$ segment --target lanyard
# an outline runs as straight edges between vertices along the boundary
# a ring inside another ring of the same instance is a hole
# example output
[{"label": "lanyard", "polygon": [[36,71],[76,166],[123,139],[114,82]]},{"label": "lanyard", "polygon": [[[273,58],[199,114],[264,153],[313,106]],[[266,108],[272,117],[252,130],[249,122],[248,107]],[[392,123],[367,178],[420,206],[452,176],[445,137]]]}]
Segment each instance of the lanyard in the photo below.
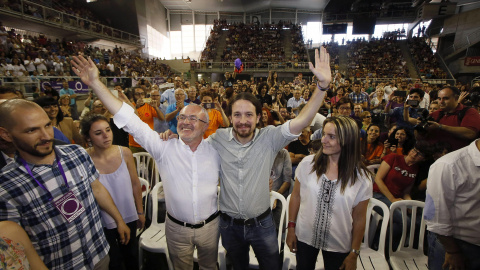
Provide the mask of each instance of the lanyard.
[{"label": "lanyard", "polygon": [[[26,169],[31,177],[36,181],[36,183],[50,195],[49,201],[50,201],[54,198],[53,197],[46,187],[41,183],[34,177],[32,172],[30,168],[26,162],[23,158],[19,157],[19,158],[23,165]],[[69,188],[68,182],[62,166],[60,162],[60,158],[58,157],[57,156],[56,161],[58,166],[65,183],[66,187]]]}]

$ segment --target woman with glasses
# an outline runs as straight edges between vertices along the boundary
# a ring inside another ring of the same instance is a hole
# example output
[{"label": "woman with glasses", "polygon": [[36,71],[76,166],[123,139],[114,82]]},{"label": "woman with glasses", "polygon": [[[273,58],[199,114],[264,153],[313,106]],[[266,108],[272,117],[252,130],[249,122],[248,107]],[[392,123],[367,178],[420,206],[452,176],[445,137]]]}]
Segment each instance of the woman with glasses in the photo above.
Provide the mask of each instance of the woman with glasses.
[{"label": "woman with glasses", "polygon": [[205,139],[212,134],[216,132],[219,127],[228,127],[230,124],[229,120],[224,111],[222,107],[218,101],[218,99],[214,99],[217,95],[209,91],[203,91],[200,95],[201,105],[207,110],[209,118],[208,127],[203,136]]},{"label": "woman with glasses", "polygon": [[321,141],[322,145],[316,154],[305,157],[297,167],[294,186],[290,201],[289,210],[288,230],[286,242],[291,252],[296,253],[297,269],[314,269],[318,254],[321,249],[324,260],[325,270],[350,269],[356,269],[357,259],[365,228],[367,206],[372,194],[372,178],[371,174],[362,162],[360,144],[360,133],[357,123],[350,117],[340,116],[327,118],[324,122]]},{"label": "woman with glasses", "polygon": [[[382,161],[375,178],[375,183],[373,187],[373,197],[383,202],[389,207],[393,202],[403,200],[412,200],[410,194],[415,181],[416,176],[419,170],[419,163],[425,160],[430,155],[430,147],[428,143],[424,141],[418,141],[412,149],[405,155],[393,153],[382,158]],[[396,248],[402,234],[402,216],[399,210],[393,213],[393,234],[394,236],[393,247]]]}]

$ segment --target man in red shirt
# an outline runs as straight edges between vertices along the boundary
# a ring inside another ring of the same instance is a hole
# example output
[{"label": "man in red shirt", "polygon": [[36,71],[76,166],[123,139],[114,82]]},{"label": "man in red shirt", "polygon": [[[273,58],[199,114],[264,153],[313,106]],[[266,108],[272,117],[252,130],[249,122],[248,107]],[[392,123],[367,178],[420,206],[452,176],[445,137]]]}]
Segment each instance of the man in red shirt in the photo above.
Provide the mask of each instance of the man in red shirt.
[{"label": "man in red shirt", "polygon": [[426,138],[430,143],[443,142],[449,143],[454,151],[468,145],[477,138],[480,130],[480,115],[476,109],[472,108],[467,108],[458,102],[460,91],[455,87],[448,86],[438,92],[439,109],[431,114],[434,121],[429,121],[428,133]]}]

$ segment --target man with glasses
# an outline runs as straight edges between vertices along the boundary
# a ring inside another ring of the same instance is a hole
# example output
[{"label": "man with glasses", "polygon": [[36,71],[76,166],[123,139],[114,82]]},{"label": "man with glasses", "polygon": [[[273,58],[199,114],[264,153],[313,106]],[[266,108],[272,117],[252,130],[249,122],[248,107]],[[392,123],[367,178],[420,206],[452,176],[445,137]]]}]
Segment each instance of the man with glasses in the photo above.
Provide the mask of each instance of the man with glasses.
[{"label": "man with glasses", "polygon": [[220,157],[214,148],[203,140],[203,135],[208,127],[208,114],[204,108],[195,104],[189,105],[183,103],[185,94],[180,88],[175,91],[176,97],[182,103],[172,104],[175,108],[170,114],[172,118],[176,117],[177,129],[180,140],[174,140],[162,141],[156,132],[152,130],[137,117],[131,107],[114,97],[111,93],[99,79],[98,70],[93,61],[81,57],[74,57],[72,64],[76,74],[81,78],[83,82],[91,87],[110,112],[114,115],[115,124],[133,135],[138,142],[153,156],[159,168],[165,193],[167,213],[166,226],[166,237],[169,255],[175,269],[193,269],[193,252],[196,247],[198,256],[198,262],[200,269],[215,269],[218,255],[219,223],[217,208],[217,189],[220,167]]},{"label": "man with glasses", "polygon": [[177,120],[176,118],[181,110],[186,106],[189,105],[185,100],[185,93],[183,89],[176,89],[175,92],[176,103],[172,104],[167,107],[165,121],[169,122],[169,126],[170,130],[176,134],[178,134],[177,131]]}]

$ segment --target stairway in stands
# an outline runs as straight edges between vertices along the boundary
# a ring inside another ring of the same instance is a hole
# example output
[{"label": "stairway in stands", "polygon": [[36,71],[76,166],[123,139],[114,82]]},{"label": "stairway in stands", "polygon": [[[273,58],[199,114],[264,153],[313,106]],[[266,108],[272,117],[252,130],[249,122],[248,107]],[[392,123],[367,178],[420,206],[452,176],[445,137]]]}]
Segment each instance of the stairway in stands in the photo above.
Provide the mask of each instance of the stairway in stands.
[{"label": "stairway in stands", "polygon": [[406,61],[406,65],[409,71],[409,72],[408,76],[411,78],[420,78],[419,73],[418,75],[417,70],[413,61],[408,47],[407,40],[399,40],[401,41],[396,41],[398,45],[402,51],[403,56]]},{"label": "stairway in stands", "polygon": [[348,63],[347,50],[347,46],[339,46],[339,71],[341,74],[345,74],[347,73]]},{"label": "stairway in stands", "polygon": [[287,61],[291,59],[292,59],[292,40],[291,31],[290,29],[284,30],[286,29],[282,30],[283,41],[283,45],[285,54],[285,60]]},{"label": "stairway in stands", "polygon": [[[216,56],[215,57],[214,62],[221,62],[222,60],[222,58],[221,57],[226,46],[226,44],[227,30],[222,30],[220,36],[219,40],[218,40]],[[218,67],[220,67],[219,65]]]}]

